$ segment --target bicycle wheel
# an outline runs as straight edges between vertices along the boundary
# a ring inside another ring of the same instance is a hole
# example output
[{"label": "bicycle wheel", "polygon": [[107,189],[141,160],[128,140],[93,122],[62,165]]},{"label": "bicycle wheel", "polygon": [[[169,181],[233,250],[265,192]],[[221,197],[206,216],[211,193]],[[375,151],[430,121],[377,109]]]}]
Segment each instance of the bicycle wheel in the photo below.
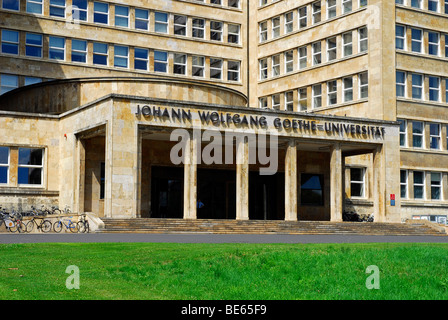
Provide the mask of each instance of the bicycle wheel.
[{"label": "bicycle wheel", "polygon": [[86,228],[85,232],[88,233],[90,232],[90,228],[89,223],[88,221],[85,221],[85,230]]},{"label": "bicycle wheel", "polygon": [[18,228],[17,227],[17,221],[13,221],[13,223],[12,221],[13,225],[9,227],[9,231],[13,233],[17,232]]},{"label": "bicycle wheel", "polygon": [[68,225],[68,227],[72,233],[76,233],[78,232],[78,228],[77,223],[75,223],[71,221],[70,221]]},{"label": "bicycle wheel", "polygon": [[41,230],[45,233],[48,233],[50,230],[51,232],[52,224],[49,220],[44,220],[41,226]]},{"label": "bicycle wheel", "polygon": [[34,221],[32,220],[30,220],[25,226],[26,229],[25,229],[27,233],[29,233],[33,231],[34,227]]},{"label": "bicycle wheel", "polygon": [[78,232],[81,233],[85,233],[86,231],[85,223],[83,221],[79,221],[77,224]]},{"label": "bicycle wheel", "polygon": [[19,232],[20,233],[25,233],[27,232],[27,228],[26,224],[23,223],[23,222],[19,220],[17,225],[17,229]]},{"label": "bicycle wheel", "polygon": [[53,229],[55,232],[60,233],[62,229],[62,222],[60,221],[56,221],[53,225]]}]

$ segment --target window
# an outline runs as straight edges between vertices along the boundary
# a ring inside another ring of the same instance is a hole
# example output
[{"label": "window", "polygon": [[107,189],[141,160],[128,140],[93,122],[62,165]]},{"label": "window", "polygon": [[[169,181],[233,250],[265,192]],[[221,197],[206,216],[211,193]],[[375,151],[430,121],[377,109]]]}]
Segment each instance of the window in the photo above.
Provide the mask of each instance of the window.
[{"label": "window", "polygon": [[332,37],[334,38],[331,38],[326,41],[327,45],[327,61],[331,61],[336,59],[337,57],[336,41],[336,37]]},{"label": "window", "polygon": [[308,105],[307,98],[307,88],[299,88],[298,91],[299,109],[299,111],[306,111],[307,109],[307,103]]},{"label": "window", "polygon": [[205,66],[205,58],[201,56],[192,56],[192,76],[199,77],[204,77],[205,73],[204,74]]},{"label": "window", "polygon": [[50,36],[49,39],[49,59],[61,60],[65,60],[65,39],[63,38]]},{"label": "window", "polygon": [[424,199],[425,183],[425,181],[424,172],[420,171],[415,171],[413,172],[414,180],[414,185],[413,183],[414,191],[414,199]]},{"label": "window", "polygon": [[222,22],[211,21],[210,24],[210,39],[216,41],[222,41],[223,22],[222,24]]},{"label": "window", "polygon": [[421,9],[422,7],[422,0],[411,0],[411,7],[417,8]]},{"label": "window", "polygon": [[88,3],[87,5],[87,0],[72,0],[72,18],[75,20],[87,21],[87,9]]},{"label": "window", "polygon": [[144,30],[149,30],[149,11],[144,9],[137,9],[136,7],[135,12],[135,29]]},{"label": "window", "polygon": [[396,25],[396,31],[395,29],[396,36],[395,40],[396,44],[396,49],[398,49],[405,50],[406,46],[406,29],[404,26]]},{"label": "window", "polygon": [[93,43],[93,64],[100,65],[108,65],[108,45],[103,43]]},{"label": "window", "polygon": [[272,95],[272,109],[279,110],[280,108],[280,94],[276,94]]},{"label": "window", "polygon": [[116,5],[115,8],[115,26],[125,27],[129,27],[129,8],[125,6],[120,6]]},{"label": "window", "polygon": [[431,200],[441,200],[442,188],[442,174],[437,172],[431,172]]},{"label": "window", "polygon": [[346,77],[348,78],[343,78],[343,90],[344,102],[352,101],[353,99],[353,81],[352,77]]},{"label": "window", "polygon": [[403,199],[407,199],[408,197],[408,171],[406,170],[400,170],[400,197]]},{"label": "window", "polygon": [[430,148],[433,149],[440,149],[441,145],[441,129],[440,124],[431,123],[430,126]]},{"label": "window", "polygon": [[240,4],[238,3],[241,1],[237,0],[228,0],[228,6],[231,7],[235,8],[239,8]]},{"label": "window", "polygon": [[173,73],[176,74],[186,75],[187,63],[187,56],[184,54],[179,54],[175,53],[174,55],[173,68]]},{"label": "window", "polygon": [[352,11],[352,0],[342,0],[342,13],[344,14]]},{"label": "window", "polygon": [[87,42],[83,40],[78,40],[74,39],[73,38],[72,43],[71,62],[80,62],[85,63],[88,61],[86,60],[87,54]]},{"label": "window", "polygon": [[359,8],[360,8],[364,7],[368,5],[368,1],[366,0],[359,0]]},{"label": "window", "polygon": [[65,18],[65,7],[66,5],[65,0],[50,0],[49,8],[49,12],[50,16],[60,17]]},{"label": "window", "polygon": [[21,185],[27,184],[28,185],[42,185],[43,169],[43,161],[44,151],[43,149],[25,148],[19,148],[18,178],[18,184]]},{"label": "window", "polygon": [[187,17],[186,16],[178,15],[174,15],[174,33],[175,35],[179,35],[186,36],[187,21]]},{"label": "window", "polygon": [[140,48],[135,48],[134,51],[134,69],[147,71],[149,66],[149,51],[148,49]]},{"label": "window", "polygon": [[428,10],[435,12],[438,12],[439,11],[438,6],[438,0],[428,0]]},{"label": "window", "polygon": [[422,38],[423,34],[422,30],[416,29],[412,29],[411,32],[411,48],[412,52],[416,52],[421,53],[422,51],[422,44],[423,40]]},{"label": "window", "polygon": [[445,94],[445,102],[448,103],[448,79],[445,79],[445,89],[446,87]]},{"label": "window", "polygon": [[1,35],[1,51],[2,53],[18,55],[19,53],[19,32],[15,31],[6,30],[2,30]]},{"label": "window", "polygon": [[222,79],[222,70],[223,60],[220,59],[210,58],[210,78],[215,79]]},{"label": "window", "polygon": [[396,71],[396,96],[399,97],[406,97],[406,73],[401,71]]},{"label": "window", "polygon": [[284,16],[284,22],[285,26],[284,30],[285,33],[289,33],[293,31],[293,24],[294,14],[292,11],[287,13]]},{"label": "window", "polygon": [[114,48],[114,67],[127,68],[128,68],[128,64],[129,48],[125,46],[119,46],[115,45]]},{"label": "window", "polygon": [[368,49],[368,31],[367,27],[363,27],[358,30],[359,44],[359,52],[366,52]]},{"label": "window", "polygon": [[41,78],[33,77],[25,77],[25,81],[24,84],[25,86],[34,84],[43,82]]},{"label": "window", "polygon": [[230,81],[240,81],[240,62],[236,61],[228,61],[227,64],[227,79]]},{"label": "window", "polygon": [[439,102],[440,100],[440,79],[437,77],[435,77],[429,76],[429,100]]},{"label": "window", "polygon": [[272,76],[274,77],[280,75],[280,55],[279,55],[272,56],[272,60],[271,58],[272,64]]},{"label": "window", "polygon": [[397,119],[400,125],[399,129],[400,139],[400,146],[406,147],[407,145],[407,121],[402,119]]},{"label": "window", "polygon": [[38,57],[41,58],[42,54],[43,36],[39,34],[26,33],[26,37],[25,41],[26,43],[25,48],[25,52],[26,56]]},{"label": "window", "polygon": [[239,44],[240,25],[231,24],[228,24],[228,42],[231,43]]},{"label": "window", "polygon": [[302,69],[307,67],[307,47],[305,46],[298,49],[299,63],[299,69]]},{"label": "window", "polygon": [[353,51],[352,40],[352,32],[349,32],[342,35],[343,43],[343,53],[344,57],[351,55],[352,55]]},{"label": "window", "polygon": [[267,59],[262,59],[259,61],[260,79],[266,79],[268,76],[268,72]]},{"label": "window", "polygon": [[323,195],[324,185],[323,186],[324,180],[323,175],[313,174],[308,174],[302,173],[300,178],[301,184],[300,189],[301,187],[301,205],[320,206],[324,205],[324,199]]},{"label": "window", "polygon": [[267,22],[261,22],[259,25],[259,40],[260,42],[268,40],[267,39]]},{"label": "window", "polygon": [[259,107],[263,109],[267,109],[268,107],[267,99],[266,97],[263,97],[259,98]]},{"label": "window", "polygon": [[303,28],[307,27],[307,7],[305,6],[298,9],[299,17],[299,28]]},{"label": "window", "polygon": [[288,111],[294,111],[294,110],[293,92],[294,91],[289,91],[285,93],[285,110]]},{"label": "window", "polygon": [[15,89],[18,88],[18,76],[14,75],[2,74],[0,76],[0,86],[1,86],[0,90],[0,94],[3,94],[7,92]]},{"label": "window", "polygon": [[445,10],[444,10],[447,15],[448,13],[448,0],[445,0],[445,2],[444,6]]},{"label": "window", "polygon": [[[448,35],[445,35],[445,57],[448,57]],[[448,15],[448,10],[447,13]]]},{"label": "window", "polygon": [[20,6],[19,4],[20,4],[19,0],[3,0],[2,5],[2,9],[13,10],[18,11]]},{"label": "window", "polygon": [[428,54],[438,56],[439,54],[439,34],[435,32],[428,32]]},{"label": "window", "polygon": [[26,12],[31,13],[43,14],[42,13],[43,0],[26,0]]},{"label": "window", "polygon": [[286,52],[285,51],[284,55],[285,71],[286,73],[291,72],[294,70],[293,53],[293,51],[291,50]]},{"label": "window", "polygon": [[312,3],[312,14],[313,24],[319,23],[321,20],[321,2],[319,1]]},{"label": "window", "polygon": [[274,17],[271,22],[272,24],[272,38],[275,38],[280,36],[280,17]]},{"label": "window", "polygon": [[423,99],[423,76],[419,74],[412,74],[412,98],[415,99]]},{"label": "window", "polygon": [[424,134],[424,123],[420,121],[413,121],[412,124],[412,131],[413,147],[416,148],[423,148],[424,144],[424,138],[423,140]]},{"label": "window", "polygon": [[350,179],[351,193],[351,197],[365,197],[365,168],[350,168]]},{"label": "window", "polygon": [[108,19],[109,5],[106,3],[98,2],[94,2],[94,23],[108,24]]},{"label": "window", "polygon": [[210,3],[213,4],[221,5],[221,0],[211,0]]},{"label": "window", "polygon": [[359,82],[359,98],[361,99],[368,98],[368,73],[366,72],[359,74],[358,84]]},{"label": "window", "polygon": [[167,52],[159,51],[154,51],[154,71],[157,72],[161,72],[165,73],[167,72],[168,56]]},{"label": "window", "polygon": [[313,103],[313,109],[316,108],[318,108],[322,106],[322,84],[312,85]]},{"label": "window", "polygon": [[337,82],[336,80],[332,80],[327,83],[327,104],[329,105],[333,105],[337,104]]},{"label": "window", "polygon": [[154,27],[155,32],[162,33],[168,33],[168,14],[166,13],[159,12],[155,12],[154,16],[155,22]]},{"label": "window", "polygon": [[322,62],[321,49],[321,42],[317,42],[312,44],[313,56],[313,65],[317,65],[321,63]]},{"label": "window", "polygon": [[9,148],[7,147],[1,147],[0,145],[0,184],[8,184],[9,176],[9,158],[10,160],[9,152]]},{"label": "window", "polygon": [[336,0],[327,0],[327,19],[328,19],[332,18],[336,16]]},{"label": "window", "polygon": [[205,35],[205,20],[203,19],[198,19],[194,18],[193,20],[192,18],[192,37],[196,38],[200,38],[203,39]]}]

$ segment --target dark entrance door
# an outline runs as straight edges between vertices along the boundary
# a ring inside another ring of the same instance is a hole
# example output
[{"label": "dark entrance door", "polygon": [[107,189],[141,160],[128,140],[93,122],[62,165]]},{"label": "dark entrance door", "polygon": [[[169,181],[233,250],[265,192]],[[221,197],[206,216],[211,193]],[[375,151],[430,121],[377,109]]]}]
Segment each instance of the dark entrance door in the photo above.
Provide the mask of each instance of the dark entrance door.
[{"label": "dark entrance door", "polygon": [[151,170],[152,175],[151,178],[151,217],[156,218],[183,218],[183,191],[184,187],[183,178],[183,168],[167,167],[158,167],[154,166]]},{"label": "dark entrance door", "polygon": [[252,171],[249,175],[249,218],[253,220],[284,220],[284,201],[285,197],[284,174],[283,172],[278,172],[273,175],[260,175],[258,171]]}]

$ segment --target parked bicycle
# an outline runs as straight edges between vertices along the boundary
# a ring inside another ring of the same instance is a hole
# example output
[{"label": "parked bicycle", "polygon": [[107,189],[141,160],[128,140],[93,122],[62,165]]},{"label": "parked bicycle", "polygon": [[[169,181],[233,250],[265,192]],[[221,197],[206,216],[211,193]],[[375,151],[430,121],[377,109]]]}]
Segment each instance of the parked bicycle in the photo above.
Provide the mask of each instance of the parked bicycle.
[{"label": "parked bicycle", "polygon": [[81,233],[89,233],[90,229],[88,220],[86,218],[86,214],[82,214],[84,215],[81,215],[77,224],[78,230]]},{"label": "parked bicycle", "polygon": [[[50,230],[51,232],[52,224],[49,220],[42,218],[44,217],[39,217],[33,216],[31,220],[26,224],[26,232],[30,233],[31,232],[33,231],[35,225],[37,228],[38,231],[39,229],[43,232],[47,234]],[[37,220],[40,220],[40,222],[37,222]]]},{"label": "parked bicycle", "polygon": [[57,221],[53,223],[53,230],[58,233],[60,233],[62,230],[64,226],[66,230],[70,230],[73,234],[74,233],[78,232],[78,224],[72,221],[70,216],[70,218],[59,217]]},{"label": "parked bicycle", "polygon": [[0,225],[4,222],[6,227],[9,231],[14,233],[18,231],[18,232],[22,233],[26,232],[26,227],[22,220],[22,213],[18,212],[13,209],[9,212],[4,208],[0,207],[1,217],[2,223],[0,223]]}]

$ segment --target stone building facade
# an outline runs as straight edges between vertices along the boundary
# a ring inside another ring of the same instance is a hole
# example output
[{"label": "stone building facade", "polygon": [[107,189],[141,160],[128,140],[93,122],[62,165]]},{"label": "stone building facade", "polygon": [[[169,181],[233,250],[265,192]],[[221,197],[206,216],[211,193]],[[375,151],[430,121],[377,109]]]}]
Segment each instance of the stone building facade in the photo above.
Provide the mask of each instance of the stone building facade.
[{"label": "stone building facade", "polygon": [[[102,1],[80,0],[2,0],[0,10],[1,47],[0,56],[0,205],[26,210],[32,205],[56,205],[111,218],[160,217],[194,219],[209,218],[228,219],[343,220],[347,212],[374,216],[374,220],[397,222],[417,216],[445,223],[448,210],[448,90],[448,4],[444,1],[324,0],[310,1],[230,0]],[[204,161],[204,155],[213,149],[213,160],[229,145],[214,146],[209,138],[215,134],[214,141],[227,134],[235,136],[230,145],[233,162]],[[252,155],[265,149],[276,150],[276,171],[267,175],[261,174],[267,163]],[[181,162],[174,162],[172,156],[179,144],[172,137],[179,131],[183,145]],[[259,141],[270,140],[269,149]]]}]

